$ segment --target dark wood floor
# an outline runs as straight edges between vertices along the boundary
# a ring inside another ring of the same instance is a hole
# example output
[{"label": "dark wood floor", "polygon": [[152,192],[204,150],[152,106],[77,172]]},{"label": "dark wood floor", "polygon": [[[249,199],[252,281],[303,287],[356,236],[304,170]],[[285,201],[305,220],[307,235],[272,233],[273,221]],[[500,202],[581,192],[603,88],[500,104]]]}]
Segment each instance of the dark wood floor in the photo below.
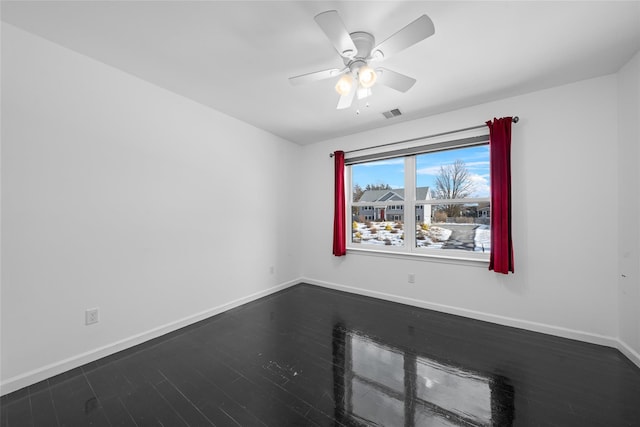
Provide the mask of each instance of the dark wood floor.
[{"label": "dark wood floor", "polygon": [[2,398],[2,426],[335,426],[640,426],[640,370],[616,350],[501,326],[302,284],[11,394]]}]

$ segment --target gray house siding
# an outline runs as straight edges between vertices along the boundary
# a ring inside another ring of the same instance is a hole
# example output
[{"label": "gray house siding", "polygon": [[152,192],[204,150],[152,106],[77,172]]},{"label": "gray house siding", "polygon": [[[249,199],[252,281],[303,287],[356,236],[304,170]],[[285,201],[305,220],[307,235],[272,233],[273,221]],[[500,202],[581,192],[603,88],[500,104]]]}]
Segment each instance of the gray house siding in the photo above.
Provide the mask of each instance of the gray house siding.
[{"label": "gray house siding", "polygon": [[[379,221],[383,220],[390,221],[405,221],[405,215],[414,214],[405,212],[404,206],[400,203],[397,205],[389,205],[382,207],[378,206],[374,207],[370,206],[364,206],[358,207],[358,218],[353,219]],[[358,202],[368,202],[372,203],[381,202],[391,202],[396,201],[403,202],[405,194],[404,189],[393,189],[389,190],[366,190],[362,195]],[[424,206],[418,206],[415,213],[417,223],[431,222],[431,208],[429,204]],[[416,190],[416,196],[417,200],[430,200],[430,194],[429,187],[418,187]]]}]

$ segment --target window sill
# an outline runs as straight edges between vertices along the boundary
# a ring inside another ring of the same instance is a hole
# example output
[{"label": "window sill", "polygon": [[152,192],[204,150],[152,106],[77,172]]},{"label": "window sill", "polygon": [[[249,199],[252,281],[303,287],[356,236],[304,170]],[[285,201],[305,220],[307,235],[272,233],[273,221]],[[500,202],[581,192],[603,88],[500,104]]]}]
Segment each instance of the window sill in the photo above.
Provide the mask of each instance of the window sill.
[{"label": "window sill", "polygon": [[359,255],[406,259],[413,260],[421,260],[431,262],[461,265],[485,268],[488,268],[489,260],[488,256],[481,258],[458,256],[451,256],[420,253],[413,253],[393,251],[388,251],[377,249],[370,249],[347,247],[347,253]]}]

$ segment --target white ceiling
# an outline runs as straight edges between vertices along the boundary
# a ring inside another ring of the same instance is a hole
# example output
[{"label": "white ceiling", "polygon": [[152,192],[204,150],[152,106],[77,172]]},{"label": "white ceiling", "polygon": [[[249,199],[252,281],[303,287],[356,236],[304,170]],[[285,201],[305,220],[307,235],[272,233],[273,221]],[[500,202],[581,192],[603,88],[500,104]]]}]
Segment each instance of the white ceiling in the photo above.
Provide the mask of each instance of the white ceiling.
[{"label": "white ceiling", "polygon": [[[2,20],[299,144],[307,144],[368,129],[610,73],[614,73],[640,49],[640,1],[567,2],[401,1],[136,1],[2,1]],[[338,96],[333,89],[334,79],[296,87],[289,84],[288,77],[324,69],[341,67],[343,62],[313,19],[317,13],[337,9],[349,31],[368,31],[380,42],[424,13],[433,20],[437,33],[382,63],[385,67],[415,77],[419,82],[405,94],[376,85],[368,108],[335,110]],[[398,107],[405,115],[387,120],[380,113]]]}]

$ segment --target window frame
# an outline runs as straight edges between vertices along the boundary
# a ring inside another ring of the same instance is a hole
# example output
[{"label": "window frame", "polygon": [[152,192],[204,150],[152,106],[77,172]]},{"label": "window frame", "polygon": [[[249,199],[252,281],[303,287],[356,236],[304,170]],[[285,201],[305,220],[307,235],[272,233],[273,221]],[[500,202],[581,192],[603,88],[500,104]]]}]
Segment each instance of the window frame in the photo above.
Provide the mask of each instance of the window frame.
[{"label": "window frame", "polygon": [[[488,145],[488,134],[481,134],[486,140],[481,142],[477,140],[479,135],[474,135],[476,142],[456,146],[455,142],[463,140],[443,141],[433,144],[407,148],[410,153],[402,154],[402,150],[396,150],[386,153],[382,152],[365,155],[364,160],[351,162],[345,165],[346,205],[346,223],[349,228],[346,234],[346,247],[348,252],[362,253],[385,256],[394,256],[458,262],[489,263],[490,252],[481,252],[452,249],[417,247],[416,231],[408,232],[408,230],[416,230],[418,212],[417,207],[428,205],[482,203],[488,202],[490,207],[490,197],[477,198],[416,200],[417,177],[416,172],[416,159],[418,155],[448,150],[478,146]],[[398,200],[383,202],[353,202],[353,190],[352,169],[354,165],[399,158],[404,158],[404,201],[400,202]],[[353,220],[353,208],[370,206],[387,208],[402,204],[404,242],[403,246],[370,245],[353,242],[352,224]]]}]

